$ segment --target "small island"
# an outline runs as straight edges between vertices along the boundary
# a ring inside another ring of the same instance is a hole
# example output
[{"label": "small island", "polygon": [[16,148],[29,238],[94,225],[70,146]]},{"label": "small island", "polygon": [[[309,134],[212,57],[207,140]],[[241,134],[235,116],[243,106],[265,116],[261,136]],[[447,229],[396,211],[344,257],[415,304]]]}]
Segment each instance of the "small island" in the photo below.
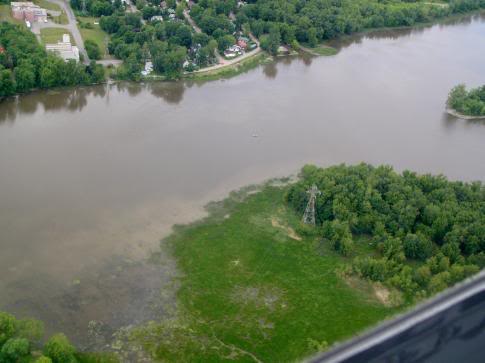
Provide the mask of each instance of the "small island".
[{"label": "small island", "polygon": [[469,120],[476,119],[474,120],[481,119],[485,120],[485,85],[483,86],[467,90],[465,84],[460,84],[452,89],[448,97],[447,104],[447,112],[452,115],[460,118]]}]

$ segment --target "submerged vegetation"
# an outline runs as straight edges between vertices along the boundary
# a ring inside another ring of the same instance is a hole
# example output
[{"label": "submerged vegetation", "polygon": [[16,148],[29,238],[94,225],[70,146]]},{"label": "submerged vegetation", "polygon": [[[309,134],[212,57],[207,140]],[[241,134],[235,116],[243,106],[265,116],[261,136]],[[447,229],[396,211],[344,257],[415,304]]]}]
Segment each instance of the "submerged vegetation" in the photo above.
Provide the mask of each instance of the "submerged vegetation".
[{"label": "submerged vegetation", "polygon": [[462,115],[469,116],[478,116],[476,117],[485,116],[485,86],[478,87],[473,89],[467,90],[465,85],[461,84],[453,88],[449,95],[447,102],[448,107]]}]

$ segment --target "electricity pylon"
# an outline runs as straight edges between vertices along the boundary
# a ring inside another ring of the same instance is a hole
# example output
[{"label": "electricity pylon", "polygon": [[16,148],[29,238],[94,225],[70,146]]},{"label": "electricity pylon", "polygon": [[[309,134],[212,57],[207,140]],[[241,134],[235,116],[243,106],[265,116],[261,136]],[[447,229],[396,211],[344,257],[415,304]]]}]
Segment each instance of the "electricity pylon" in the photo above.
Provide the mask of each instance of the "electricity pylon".
[{"label": "electricity pylon", "polygon": [[316,222],[315,217],[315,201],[317,196],[322,194],[321,193],[315,184],[313,184],[313,185],[307,192],[310,196],[309,200],[306,207],[303,217],[303,223],[308,224],[315,225]]}]

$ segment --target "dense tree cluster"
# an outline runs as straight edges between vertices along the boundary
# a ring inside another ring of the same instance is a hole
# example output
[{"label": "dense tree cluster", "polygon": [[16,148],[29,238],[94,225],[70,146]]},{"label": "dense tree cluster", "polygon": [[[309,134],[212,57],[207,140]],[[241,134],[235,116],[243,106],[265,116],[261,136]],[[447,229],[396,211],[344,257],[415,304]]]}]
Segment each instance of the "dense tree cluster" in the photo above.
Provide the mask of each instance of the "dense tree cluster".
[{"label": "dense tree cluster", "polygon": [[[102,17],[100,21],[101,28],[112,35],[108,48],[109,52],[124,61],[124,65],[119,74],[122,78],[137,79],[141,77],[140,72],[145,62],[151,59],[155,71],[164,75],[168,78],[178,78],[182,72],[184,63],[188,55],[192,56],[195,63],[200,67],[207,65],[214,58],[214,50],[218,44],[206,34],[196,34],[190,26],[181,21],[167,21],[161,22],[157,21],[143,24],[139,15],[133,14],[116,13],[110,16]],[[197,54],[192,54],[194,45],[197,50]]]},{"label": "dense tree cluster", "polygon": [[[5,363],[28,362],[49,363],[73,363],[77,362],[74,349],[65,336],[61,334],[55,335],[45,344],[43,351],[44,355],[39,352],[42,348],[40,342],[43,335],[43,326],[41,322],[35,320],[27,319],[18,320],[14,316],[0,311],[0,362]],[[36,354],[32,353],[36,350]]]},{"label": "dense tree cluster", "polygon": [[[211,36],[218,42],[221,51],[226,49],[228,41],[236,29],[236,27],[228,16],[237,10],[237,0],[231,0],[225,1],[217,0],[202,0],[191,7],[190,12],[191,16],[202,30],[202,31]],[[233,41],[230,45],[234,44],[234,38],[230,39]]]},{"label": "dense tree cluster", "polygon": [[[321,231],[324,242],[331,244],[334,249],[346,256],[355,256],[352,265],[353,271],[364,278],[389,284],[409,294],[427,295],[441,290],[485,267],[485,187],[480,183],[451,182],[442,176],[420,175],[407,171],[400,175],[394,172],[391,167],[375,167],[365,164],[355,166],[338,166],[325,169],[309,166],[303,168],[300,181],[292,186],[287,195],[287,201],[298,213],[303,213],[308,197],[305,191],[315,183],[323,194],[316,199],[317,226]],[[370,243],[374,252],[366,257],[356,253],[358,243]]]},{"label": "dense tree cluster", "polygon": [[461,84],[453,88],[449,95],[447,103],[450,108],[462,114],[470,116],[485,116],[485,85],[468,91],[465,85]]},{"label": "dense tree cluster", "polygon": [[112,0],[70,0],[71,7],[81,14],[85,15],[89,15],[93,16],[98,17],[105,15],[109,15],[113,14],[117,10],[123,8],[121,0],[110,1]]},{"label": "dense tree cluster", "polygon": [[307,1],[295,0],[282,1],[278,0],[255,0],[242,7],[237,16],[237,24],[249,23],[253,33],[259,37],[265,34],[270,35],[274,38],[267,40],[275,43],[277,39],[274,34],[279,33],[282,42],[291,45],[296,41],[314,46],[324,40],[368,29],[387,27],[410,26],[415,24],[431,21],[455,13],[485,8],[485,0],[451,0],[438,4],[432,4],[428,1],[408,0],[311,0]]},{"label": "dense tree cluster", "polygon": [[55,54],[49,53],[38,43],[33,33],[21,26],[3,22],[0,26],[0,98],[28,91],[35,88],[49,88],[59,86],[85,85],[104,81],[104,71],[102,67],[93,63],[88,66],[73,61],[65,62]]},{"label": "dense tree cluster", "polygon": [[64,334],[56,334],[50,337],[45,344],[42,344],[44,333],[44,329],[43,325],[40,321],[32,319],[17,319],[12,315],[0,311],[0,363],[18,363],[22,362],[37,363],[113,363],[118,362],[117,358],[111,354],[91,353],[79,353]]}]

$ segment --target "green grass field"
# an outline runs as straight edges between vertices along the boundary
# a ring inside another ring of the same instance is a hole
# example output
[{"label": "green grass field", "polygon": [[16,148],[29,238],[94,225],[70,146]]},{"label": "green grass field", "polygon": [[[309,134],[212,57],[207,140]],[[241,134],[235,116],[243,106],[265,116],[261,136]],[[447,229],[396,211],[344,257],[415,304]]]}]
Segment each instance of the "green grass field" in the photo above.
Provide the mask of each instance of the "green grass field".
[{"label": "green grass field", "polygon": [[330,56],[335,55],[338,53],[337,49],[336,49],[332,47],[323,45],[319,45],[319,46],[312,48],[310,48],[313,53],[323,56]]},{"label": "green grass field", "polygon": [[[99,22],[99,18],[90,17],[86,17],[76,16],[79,23],[78,26],[84,41],[89,39],[95,42],[99,46],[102,55],[102,59],[108,59],[112,58],[107,53],[107,49],[106,49],[109,39],[109,35],[100,28],[99,24],[94,24],[95,22]],[[83,24],[92,24],[92,29],[88,29],[80,25]]]},{"label": "green grass field", "polygon": [[348,260],[338,255],[327,246],[322,246],[317,236],[307,229],[302,229],[299,216],[287,209],[284,201],[285,187],[266,186],[261,192],[248,195],[234,194],[224,202],[212,205],[210,217],[186,227],[180,227],[166,241],[171,248],[182,275],[178,292],[179,310],[175,319],[146,326],[133,335],[156,358],[174,362],[186,361],[211,362],[231,360],[235,361],[292,362],[325,349],[331,344],[349,337],[393,314],[398,309],[385,306],[376,298],[370,285],[363,281],[349,285],[341,276],[340,272]]},{"label": "green grass field", "polygon": [[75,41],[72,35],[68,30],[60,28],[43,28],[45,29],[41,29],[41,40],[43,44],[57,43],[57,42],[62,40],[62,35],[68,33],[70,36],[71,42],[74,46],[75,45]]},{"label": "green grass field", "polygon": [[12,23],[21,24],[25,24],[23,21],[19,20],[13,18],[11,14],[11,8],[9,4],[6,5],[2,4],[0,6],[0,21],[4,21]]},{"label": "green grass field", "polygon": [[33,0],[33,3],[45,9],[50,10],[57,11],[61,11],[61,7],[58,5],[54,3],[50,2],[46,0]]}]

